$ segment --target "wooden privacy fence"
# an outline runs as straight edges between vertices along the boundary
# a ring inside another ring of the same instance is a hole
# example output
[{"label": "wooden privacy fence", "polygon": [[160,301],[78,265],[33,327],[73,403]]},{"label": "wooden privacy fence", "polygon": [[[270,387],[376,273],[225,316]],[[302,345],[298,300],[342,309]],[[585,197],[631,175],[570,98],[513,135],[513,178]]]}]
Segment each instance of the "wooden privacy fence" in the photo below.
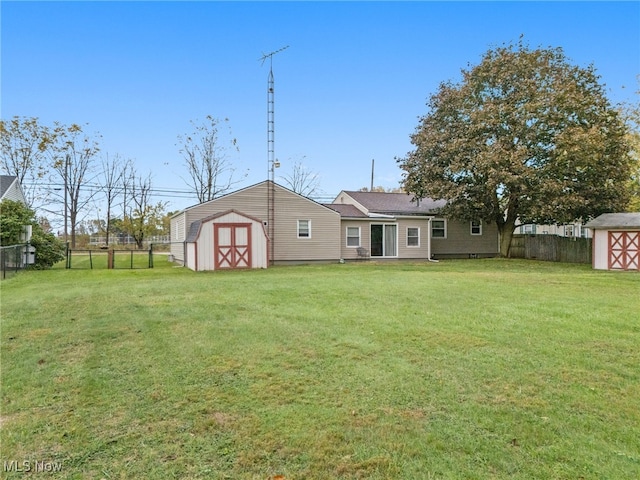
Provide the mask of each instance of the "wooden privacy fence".
[{"label": "wooden privacy fence", "polygon": [[510,258],[517,258],[534,259],[548,261],[574,263],[584,263],[591,264],[592,260],[592,239],[588,238],[570,237],[564,237],[553,235],[528,235],[514,235],[511,242],[510,253]]}]

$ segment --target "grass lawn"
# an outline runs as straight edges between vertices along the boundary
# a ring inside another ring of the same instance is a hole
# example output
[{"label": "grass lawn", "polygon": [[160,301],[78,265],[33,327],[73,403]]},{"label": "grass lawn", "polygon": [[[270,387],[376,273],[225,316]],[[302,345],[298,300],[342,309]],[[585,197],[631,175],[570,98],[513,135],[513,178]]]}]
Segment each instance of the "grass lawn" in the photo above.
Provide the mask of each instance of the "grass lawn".
[{"label": "grass lawn", "polygon": [[437,264],[363,263],[271,268],[267,270],[194,273],[156,258],[153,270],[55,270],[22,273],[1,283],[1,478],[23,478],[26,470],[50,470],[41,478],[111,479],[577,479],[640,479],[640,274],[593,271],[590,266],[509,260],[446,261]]}]

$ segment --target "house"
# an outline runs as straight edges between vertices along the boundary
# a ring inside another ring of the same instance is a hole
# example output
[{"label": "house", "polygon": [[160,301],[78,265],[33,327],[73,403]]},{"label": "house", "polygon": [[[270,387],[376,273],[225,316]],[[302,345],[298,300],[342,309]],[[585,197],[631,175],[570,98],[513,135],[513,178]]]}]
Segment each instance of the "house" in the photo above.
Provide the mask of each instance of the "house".
[{"label": "house", "polygon": [[0,175],[0,201],[6,199],[20,202],[26,205],[27,201],[17,176],[5,175]]},{"label": "house", "polygon": [[573,223],[557,225],[549,224],[542,225],[536,224],[521,224],[517,225],[513,234],[532,234],[555,235],[563,237],[582,238],[592,238],[592,233],[590,229],[585,226],[582,222],[573,222]]},{"label": "house", "polygon": [[[235,224],[251,224],[252,239],[261,235],[255,227],[255,222],[261,222],[267,235],[268,249],[261,252],[263,241],[251,246],[252,267],[273,264],[331,262],[340,260],[340,246],[338,233],[340,229],[340,215],[336,211],[270,181],[259,183],[183,210],[171,218],[171,254],[174,260],[192,269],[216,269],[215,261],[205,259],[205,251],[220,248],[220,244],[210,243],[216,237],[212,229],[231,228]],[[244,233],[236,229],[227,246],[232,250],[241,250],[249,244],[243,245],[237,242],[247,242],[243,236],[248,230]],[[217,268],[234,268],[234,262],[223,263]],[[232,213],[238,217],[217,217],[225,212]],[[235,268],[249,267],[246,261],[241,261]],[[198,253],[197,261],[195,255],[196,246]]]},{"label": "house", "polygon": [[419,259],[467,258],[490,257],[497,256],[499,252],[499,238],[496,224],[488,225],[480,221],[463,222],[451,220],[437,214],[438,209],[444,206],[445,202],[426,199],[416,200],[410,194],[377,192],[342,191],[328,207],[337,210],[341,216],[341,231],[340,236],[341,258],[348,259],[360,258],[364,255],[374,258]]},{"label": "house", "polygon": [[400,193],[342,191],[331,204],[321,204],[269,181],[265,181],[186,209],[171,217],[171,256],[174,261],[194,270],[214,270],[224,268],[263,268],[270,264],[290,264],[364,259],[422,259],[486,257],[499,255],[498,227],[480,222],[464,222],[449,220],[434,213],[445,203],[428,199],[414,201],[411,195]]},{"label": "house", "polygon": [[611,213],[603,214],[588,222],[586,226],[594,231],[593,238],[593,244],[592,265],[594,269],[611,270],[625,270],[640,271],[640,212],[633,213]]}]

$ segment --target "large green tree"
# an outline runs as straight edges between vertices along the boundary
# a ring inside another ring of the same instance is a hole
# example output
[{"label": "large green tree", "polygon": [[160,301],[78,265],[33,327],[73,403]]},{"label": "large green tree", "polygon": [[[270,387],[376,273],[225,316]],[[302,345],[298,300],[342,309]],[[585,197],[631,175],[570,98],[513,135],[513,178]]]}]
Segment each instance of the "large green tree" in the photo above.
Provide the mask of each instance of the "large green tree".
[{"label": "large green tree", "polygon": [[500,253],[507,257],[516,222],[531,223],[562,223],[591,218],[605,212],[624,211],[629,199],[630,158],[625,125],[607,98],[593,66],[583,68],[571,65],[560,48],[531,49],[521,42],[488,50],[478,65],[462,72],[461,83],[444,82],[428,102],[429,112],[423,117],[411,139],[415,149],[397,161],[403,171],[403,187],[418,198],[430,197],[447,201],[442,213],[457,219],[496,222],[500,235]]},{"label": "large green tree", "polygon": [[[631,198],[629,204],[628,211],[633,212],[640,212],[640,101],[637,100],[640,98],[640,88],[636,93],[635,101],[622,104],[621,113],[628,127],[627,140],[630,146],[630,155],[632,159],[632,169],[629,183]],[[640,83],[640,74],[638,78]]]}]

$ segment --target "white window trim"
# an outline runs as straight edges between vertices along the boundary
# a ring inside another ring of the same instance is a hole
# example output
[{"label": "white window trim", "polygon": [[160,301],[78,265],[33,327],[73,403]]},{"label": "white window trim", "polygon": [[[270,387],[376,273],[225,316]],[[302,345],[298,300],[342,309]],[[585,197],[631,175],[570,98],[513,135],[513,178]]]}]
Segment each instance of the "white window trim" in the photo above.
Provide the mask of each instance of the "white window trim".
[{"label": "white window trim", "polygon": [[[345,239],[347,248],[357,248],[361,247],[361,227],[357,226],[358,227],[352,226],[347,226],[345,230],[345,235],[346,235]],[[353,238],[355,237],[349,237],[348,233],[349,229],[350,228],[356,228],[358,231],[358,244],[356,245],[349,245],[348,240],[350,239],[348,238]]]},{"label": "white window trim", "polygon": [[[448,235],[447,228],[447,219],[437,218],[431,221],[431,239],[434,240],[438,240],[447,239],[447,233]],[[442,237],[438,237],[433,235],[433,231],[434,229],[433,222],[435,221],[442,221],[444,225],[444,236]]]},{"label": "white window trim", "polygon": [[[399,241],[400,229],[398,223],[371,223],[369,227],[369,231],[371,232],[371,227],[377,225],[382,226],[382,230],[383,232],[382,236],[383,248],[384,255],[378,256],[371,256],[374,258],[397,258],[401,255],[399,254],[400,248]],[[387,251],[386,238],[386,226],[395,226],[395,255],[386,255]],[[371,237],[370,239],[370,250],[371,248]]]},{"label": "white window trim", "polygon": [[[297,220],[297,238],[302,239],[309,239],[312,237],[312,233],[311,220],[309,219],[303,219],[301,220]],[[300,222],[307,222],[308,230],[308,236],[301,236],[300,233]]]},{"label": "white window trim", "polygon": [[[407,232],[406,238],[407,248],[420,248],[421,242],[421,238],[420,227],[407,227],[407,229],[406,234]],[[417,236],[418,244],[416,245],[409,245],[409,229],[416,229],[417,231]]]},{"label": "white window trim", "polygon": [[470,234],[474,236],[482,236],[483,232],[483,225],[481,219],[479,222],[478,220],[479,228],[479,233],[474,233],[473,230],[473,221],[470,222]]}]

